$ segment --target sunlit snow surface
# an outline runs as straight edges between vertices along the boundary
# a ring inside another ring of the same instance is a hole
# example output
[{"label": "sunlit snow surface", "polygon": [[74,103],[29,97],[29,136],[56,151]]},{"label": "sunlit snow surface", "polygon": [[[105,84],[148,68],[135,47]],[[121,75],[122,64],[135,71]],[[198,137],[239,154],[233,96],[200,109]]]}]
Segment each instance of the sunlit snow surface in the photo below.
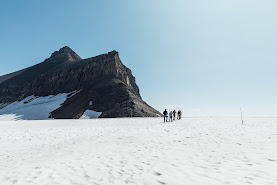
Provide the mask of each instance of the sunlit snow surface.
[{"label": "sunlit snow surface", "polygon": [[245,184],[255,184],[260,185],[277,184],[277,119],[272,118],[246,119],[243,126],[239,119],[223,118],[206,119],[188,118],[170,123],[163,123],[161,118],[128,118],[124,119],[65,120],[23,121],[0,121],[0,185],[14,185],[36,185],[69,185],[78,184],[82,185],[89,184],[110,185],[115,184],[160,185],[164,184],[173,185],[214,185],[231,184],[236,185]]},{"label": "sunlit snow surface", "polygon": [[[51,95],[42,97],[32,96],[27,97],[23,100],[14,102],[10,104],[0,104],[0,121],[3,120],[45,120],[49,119],[50,114],[49,113],[57,109],[61,106],[61,104],[65,102],[66,99],[71,97],[80,92],[81,90],[70,93],[63,93],[56,95]],[[103,112],[98,112],[91,110],[86,110],[81,117],[81,119],[85,119],[98,118],[102,113]],[[92,101],[88,103],[91,107]]]},{"label": "sunlit snow surface", "polygon": [[20,120],[21,120],[22,116],[23,115],[9,114],[3,114],[1,115],[0,116],[0,121],[8,121],[15,120],[13,121]]},{"label": "sunlit snow surface", "polygon": [[30,96],[20,101],[17,101],[7,105],[4,108],[0,109],[0,120],[4,119],[4,118],[8,119],[12,119],[17,120],[15,119],[32,120],[43,120],[48,119],[49,115],[49,113],[60,107],[62,103],[66,100],[66,98],[69,93],[60,93],[62,94],[55,95],[51,95],[43,97]]},{"label": "sunlit snow surface", "polygon": [[98,118],[102,113],[103,112],[98,112],[90,110],[86,110],[80,118],[81,119],[89,119]]}]

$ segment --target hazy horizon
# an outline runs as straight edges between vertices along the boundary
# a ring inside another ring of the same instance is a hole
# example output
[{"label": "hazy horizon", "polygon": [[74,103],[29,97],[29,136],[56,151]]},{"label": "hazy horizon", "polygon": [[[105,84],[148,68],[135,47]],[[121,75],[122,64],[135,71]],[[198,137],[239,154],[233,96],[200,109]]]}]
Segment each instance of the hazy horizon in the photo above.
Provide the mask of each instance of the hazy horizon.
[{"label": "hazy horizon", "polygon": [[0,2],[0,23],[1,27],[0,36],[0,48],[1,62],[0,76],[40,63],[47,58],[55,51],[64,46],[70,46],[82,59],[117,50],[124,65],[131,69],[137,81],[143,99],[151,106],[162,112],[166,107],[168,110],[181,109],[185,117],[204,116],[240,116],[240,106],[245,117],[277,117],[277,98],[276,75],[277,59],[276,51],[277,45],[277,24],[275,20],[277,16],[277,2],[273,0],[262,1],[254,0],[241,1],[237,0],[227,1],[214,0],[208,1],[201,0],[189,1],[178,0],[174,1],[157,0],[136,2],[124,0],[120,1],[56,1],[39,2],[32,0],[21,2]]}]

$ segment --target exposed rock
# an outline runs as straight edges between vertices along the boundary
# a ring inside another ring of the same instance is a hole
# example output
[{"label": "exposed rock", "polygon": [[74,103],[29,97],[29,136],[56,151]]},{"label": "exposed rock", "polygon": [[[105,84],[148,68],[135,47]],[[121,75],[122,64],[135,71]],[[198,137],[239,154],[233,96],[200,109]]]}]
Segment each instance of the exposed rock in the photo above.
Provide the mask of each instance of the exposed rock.
[{"label": "exposed rock", "polygon": [[[114,51],[87,59],[83,59],[74,52],[73,50],[66,46],[55,52],[51,56],[43,62],[34,66],[28,68],[18,73],[13,73],[12,77],[6,79],[1,76],[2,82],[0,85],[0,103],[8,103],[23,99],[28,96],[33,95],[40,96],[55,95],[61,93],[67,93],[75,91],[80,92],[68,97],[61,107],[51,113],[52,118],[80,118],[87,109],[93,110],[102,113],[100,117],[153,117],[160,116],[160,113],[145,103],[141,98],[138,86],[136,85],[135,78],[132,74],[131,70],[124,66],[120,59],[117,51]],[[90,106],[89,102],[93,102]]]}]

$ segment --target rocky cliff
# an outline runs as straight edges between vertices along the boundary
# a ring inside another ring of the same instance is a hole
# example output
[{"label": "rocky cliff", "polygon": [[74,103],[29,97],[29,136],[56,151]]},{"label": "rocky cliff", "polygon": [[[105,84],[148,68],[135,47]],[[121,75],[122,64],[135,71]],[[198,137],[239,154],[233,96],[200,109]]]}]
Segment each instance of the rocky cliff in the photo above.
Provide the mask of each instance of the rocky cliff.
[{"label": "rocky cliff", "polygon": [[122,117],[154,117],[162,115],[142,100],[135,78],[132,74],[131,70],[124,66],[117,51],[114,51],[91,58],[83,59],[79,56],[70,48],[66,46],[55,52],[46,60],[36,65],[17,72],[6,75],[0,77],[0,103],[7,105],[13,102],[22,100],[27,97],[33,95],[37,97],[42,97],[50,95],[56,95],[62,93],[70,93],[64,103],[57,109],[48,113],[54,118],[80,118],[86,110],[91,110],[103,113],[99,116],[103,118]]}]

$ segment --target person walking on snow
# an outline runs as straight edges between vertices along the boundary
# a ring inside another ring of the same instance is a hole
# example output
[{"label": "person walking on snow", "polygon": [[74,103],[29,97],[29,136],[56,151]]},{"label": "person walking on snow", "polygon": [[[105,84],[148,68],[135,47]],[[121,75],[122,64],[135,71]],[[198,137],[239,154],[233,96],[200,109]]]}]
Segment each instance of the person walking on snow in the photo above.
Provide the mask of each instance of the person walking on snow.
[{"label": "person walking on snow", "polygon": [[175,120],[176,115],[176,111],[174,109],[173,114],[173,120]]},{"label": "person walking on snow", "polygon": [[172,122],[173,120],[172,119],[173,113],[174,112],[170,111],[169,116],[170,117],[169,121]]},{"label": "person walking on snow", "polygon": [[164,117],[164,122],[167,122],[168,120],[167,121],[168,113],[166,109],[165,110],[163,113]]},{"label": "person walking on snow", "polygon": [[179,121],[181,119],[181,115],[182,113],[180,109],[178,112],[178,117]]}]

